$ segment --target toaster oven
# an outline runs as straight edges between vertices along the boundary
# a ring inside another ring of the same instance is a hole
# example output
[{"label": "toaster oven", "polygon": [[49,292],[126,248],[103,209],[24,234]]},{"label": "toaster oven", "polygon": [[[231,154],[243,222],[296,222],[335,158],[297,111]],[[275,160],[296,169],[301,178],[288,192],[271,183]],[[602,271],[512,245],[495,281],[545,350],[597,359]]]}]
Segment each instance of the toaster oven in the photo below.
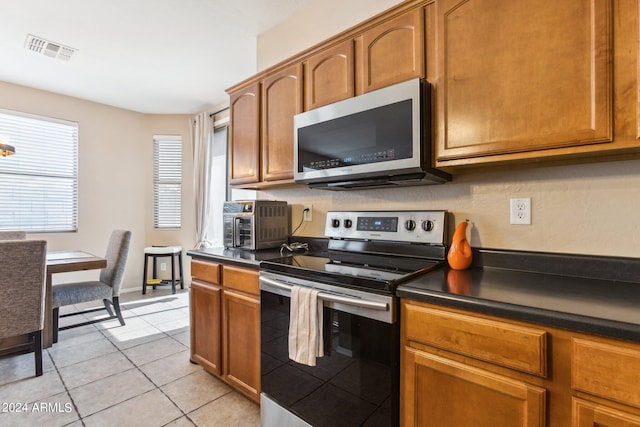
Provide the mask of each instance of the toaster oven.
[{"label": "toaster oven", "polygon": [[225,248],[236,248],[250,250],[257,250],[278,247],[283,243],[287,242],[289,231],[289,222],[288,205],[285,201],[253,200],[249,201],[228,201],[223,204],[223,239]]}]

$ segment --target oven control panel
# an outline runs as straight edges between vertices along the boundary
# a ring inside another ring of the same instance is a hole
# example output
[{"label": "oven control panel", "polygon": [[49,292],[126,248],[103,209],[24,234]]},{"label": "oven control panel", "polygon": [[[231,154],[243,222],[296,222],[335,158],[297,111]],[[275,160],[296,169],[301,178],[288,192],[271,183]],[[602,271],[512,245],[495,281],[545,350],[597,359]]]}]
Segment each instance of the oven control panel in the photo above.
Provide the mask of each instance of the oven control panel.
[{"label": "oven control panel", "polygon": [[328,211],[326,217],[325,236],[329,238],[394,241],[412,243],[444,244],[445,240],[447,211]]}]

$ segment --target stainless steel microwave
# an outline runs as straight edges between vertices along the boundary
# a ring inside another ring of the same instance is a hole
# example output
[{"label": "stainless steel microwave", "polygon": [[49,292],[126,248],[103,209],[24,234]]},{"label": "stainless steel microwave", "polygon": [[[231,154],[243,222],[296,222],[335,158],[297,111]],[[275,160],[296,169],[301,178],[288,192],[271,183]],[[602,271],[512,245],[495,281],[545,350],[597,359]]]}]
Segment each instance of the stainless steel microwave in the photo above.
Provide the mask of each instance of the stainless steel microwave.
[{"label": "stainless steel microwave", "polygon": [[256,200],[246,201],[226,201],[223,206],[223,239],[225,248],[237,248],[249,250],[255,250],[278,247],[283,243],[287,242],[289,230],[289,218],[287,201]]},{"label": "stainless steel microwave", "polygon": [[431,146],[431,113],[430,84],[422,79],[414,79],[315,109],[294,116],[294,178],[297,183],[308,183],[310,187],[342,190],[375,187],[438,184],[451,180],[451,176],[432,167]]}]

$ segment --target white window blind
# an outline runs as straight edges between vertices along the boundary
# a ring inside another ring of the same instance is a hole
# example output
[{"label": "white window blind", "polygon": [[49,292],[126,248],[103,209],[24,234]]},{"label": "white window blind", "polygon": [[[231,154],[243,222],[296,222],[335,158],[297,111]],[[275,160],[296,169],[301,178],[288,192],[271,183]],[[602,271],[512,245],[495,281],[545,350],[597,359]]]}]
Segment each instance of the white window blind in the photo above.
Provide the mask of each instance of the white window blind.
[{"label": "white window blind", "polygon": [[153,151],[154,181],[154,228],[159,229],[175,229],[181,227],[181,199],[182,177],[182,141],[180,136],[154,136]]},{"label": "white window blind", "polygon": [[77,123],[4,110],[0,110],[0,138],[16,148],[16,153],[11,156],[0,158],[0,230],[23,230],[27,232],[64,232],[77,230],[78,200],[78,127]]}]

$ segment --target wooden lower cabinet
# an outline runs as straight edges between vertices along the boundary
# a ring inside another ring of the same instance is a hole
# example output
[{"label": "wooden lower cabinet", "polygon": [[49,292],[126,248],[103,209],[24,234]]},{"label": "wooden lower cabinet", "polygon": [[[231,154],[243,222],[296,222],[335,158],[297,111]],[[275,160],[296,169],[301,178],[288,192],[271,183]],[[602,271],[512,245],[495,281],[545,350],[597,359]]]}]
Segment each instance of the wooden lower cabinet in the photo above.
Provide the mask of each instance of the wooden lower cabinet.
[{"label": "wooden lower cabinet", "polygon": [[[405,300],[401,309],[402,350],[401,369],[401,422],[402,426],[513,427],[542,427],[547,425],[547,390],[543,386],[532,384],[528,380],[540,383],[546,374],[547,358],[547,334],[539,328],[534,328],[491,319],[482,319],[469,314],[448,311],[438,307]],[[478,363],[469,363],[474,358]]]},{"label": "wooden lower cabinet", "polygon": [[545,425],[546,390],[529,384],[473,367],[448,359],[414,349],[406,349],[403,354],[402,399],[403,425],[429,426],[508,427],[515,426],[532,427]]},{"label": "wooden lower cabinet", "polygon": [[[618,427],[640,427],[640,378],[640,346],[592,339],[594,338],[576,337],[571,340],[572,344],[572,371],[571,386],[574,394],[573,405],[573,427],[595,426]],[[635,415],[630,412],[635,409]]]},{"label": "wooden lower cabinet", "polygon": [[455,427],[536,426],[563,427],[640,427],[640,343],[612,339],[421,302],[403,299],[401,303],[401,350],[400,409],[402,426]]},{"label": "wooden lower cabinet", "polygon": [[246,395],[257,401],[259,400],[260,388],[260,297],[231,290],[224,289],[222,297],[223,339],[225,346],[223,376],[226,381]]},{"label": "wooden lower cabinet", "polygon": [[221,316],[221,288],[217,285],[201,281],[194,278],[192,280],[190,292],[191,322],[191,360],[201,365],[209,372],[221,376],[221,331],[219,327]]},{"label": "wooden lower cabinet", "polygon": [[573,399],[573,427],[640,427],[640,416],[635,416],[626,412],[603,405],[576,398]]},{"label": "wooden lower cabinet", "polygon": [[250,269],[194,259],[192,263],[192,282],[190,294],[191,304],[191,360],[201,365],[207,371],[215,375],[254,401],[259,402],[260,390],[260,302],[257,270]]}]

